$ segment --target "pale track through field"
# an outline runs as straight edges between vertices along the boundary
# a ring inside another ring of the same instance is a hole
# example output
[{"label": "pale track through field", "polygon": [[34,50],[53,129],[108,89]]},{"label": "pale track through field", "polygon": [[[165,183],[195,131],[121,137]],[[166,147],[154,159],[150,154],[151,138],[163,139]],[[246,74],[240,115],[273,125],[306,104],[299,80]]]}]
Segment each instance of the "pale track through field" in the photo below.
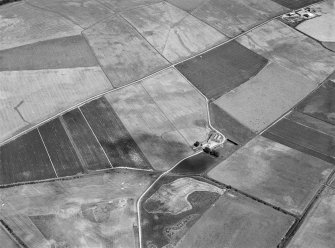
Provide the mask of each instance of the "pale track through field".
[{"label": "pale track through field", "polygon": [[[261,23],[250,29],[234,37],[220,43],[204,51],[172,64],[151,74],[136,80],[126,85],[100,93],[92,97],[88,98],[73,106],[68,108],[25,130],[1,142],[0,141],[0,146],[1,146],[25,134],[59,116],[74,109],[82,106],[87,103],[99,98],[109,93],[128,87],[153,76],[161,72],[170,68],[175,68],[175,64],[176,65],[206,53],[218,47],[234,40],[264,25],[280,17],[285,13],[281,13],[281,14]],[[141,203],[142,199],[152,188],[161,178],[168,174],[177,166],[182,162],[187,159],[191,157],[196,156],[203,151],[200,151],[189,156],[181,160],[168,170],[159,175],[159,176],[142,194],[139,198],[137,202],[138,227],[139,235],[139,248],[142,248],[142,240],[141,217]],[[222,135],[222,133],[217,130],[211,125],[209,107],[209,101],[207,97],[201,92],[191,83],[177,70],[180,75],[187,80],[188,83],[197,90],[197,92],[205,98],[207,103],[207,115],[209,127]],[[114,170],[119,169],[123,169],[141,171],[153,172],[153,170],[139,169],[127,167],[115,167],[113,168],[98,170],[97,169],[96,173],[100,173],[104,171]],[[260,134],[286,116],[291,110],[290,110],[280,117],[261,132]],[[56,178],[44,180],[40,180],[29,182],[27,183],[39,183],[63,179],[61,178]],[[90,26],[91,27],[103,21],[110,17],[107,17]],[[69,180],[78,176],[63,177],[68,180]],[[313,6],[315,4],[311,4],[304,7]],[[12,185],[19,185],[25,183],[18,183]],[[81,34],[86,38],[83,33],[84,29]],[[12,237],[15,241],[17,240],[13,237]],[[100,65],[101,69],[103,67]],[[324,0],[318,3],[325,1]],[[288,13],[292,11],[288,11]]]}]

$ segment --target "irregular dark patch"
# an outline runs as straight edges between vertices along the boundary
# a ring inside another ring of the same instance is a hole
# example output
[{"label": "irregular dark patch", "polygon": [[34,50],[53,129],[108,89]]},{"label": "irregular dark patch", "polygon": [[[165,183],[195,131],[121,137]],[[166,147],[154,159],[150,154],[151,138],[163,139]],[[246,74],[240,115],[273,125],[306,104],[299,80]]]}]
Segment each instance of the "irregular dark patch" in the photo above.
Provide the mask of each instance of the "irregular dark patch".
[{"label": "irregular dark patch", "polygon": [[101,145],[105,151],[109,159],[114,167],[120,167],[151,168],[149,163],[119,118],[107,100],[103,97],[87,104],[80,108],[88,121]]},{"label": "irregular dark patch", "polygon": [[302,101],[297,107],[297,111],[301,112],[332,124],[335,125],[335,83],[331,81],[328,81],[325,83],[312,94]]},{"label": "irregular dark patch", "polygon": [[29,181],[38,180],[56,177],[50,161],[47,154],[37,130],[34,130],[1,147],[0,148],[0,184],[7,184],[11,183]]},{"label": "irregular dark patch", "polygon": [[5,4],[14,2],[23,1],[21,0],[0,0],[0,6]]},{"label": "irregular dark patch", "polygon": [[215,157],[203,152],[200,153],[196,155],[186,159],[179,163],[170,173],[180,174],[185,175],[201,175],[205,173],[223,161],[227,158],[234,152],[238,149],[238,146],[228,141],[223,144],[223,147],[216,149],[219,154],[219,157]]},{"label": "irregular dark patch", "polygon": [[[325,160],[325,156],[330,158],[325,161],[333,161],[333,159],[335,148],[335,137],[320,132],[314,129],[309,128],[300,124],[289,120],[284,118],[269,129],[263,134],[264,137],[268,137],[280,143],[283,143],[293,148],[296,146],[290,146],[290,144],[294,144],[307,149],[303,151],[320,158]],[[313,153],[308,152],[311,150]],[[286,139],[289,142],[285,142]]]},{"label": "irregular dark patch", "polygon": [[232,41],[208,52],[186,61],[180,64],[176,65],[176,68],[189,80],[205,95],[210,99],[217,98],[240,85],[259,72],[267,63],[267,59],[257,54],[236,42],[237,41]]},{"label": "irregular dark patch", "polygon": [[58,176],[68,176],[84,172],[79,159],[59,119],[55,119],[44,125],[39,128],[41,134],[44,142],[54,166]]},{"label": "irregular dark patch", "polygon": [[[169,244],[174,245],[184,236],[189,229],[201,216],[220,196],[219,194],[214,192],[200,191],[193,192],[188,196],[188,200],[192,206],[192,209],[176,215],[166,214],[153,214],[149,213],[145,210],[146,200],[152,195],[164,184],[170,183],[179,178],[168,176],[160,179],[149,191],[142,199],[141,211],[142,227],[142,236],[143,234],[142,243],[143,247],[162,247]],[[201,177],[196,179],[202,181]]]},{"label": "irregular dark patch", "polygon": [[63,121],[64,126],[68,131],[68,135],[70,135],[73,141],[73,145],[80,155],[83,161],[83,165],[85,169],[92,170],[102,169],[107,168],[111,168],[107,158],[98,142],[79,109],[75,109],[63,115]]},{"label": "irregular dark patch", "polygon": [[211,122],[213,126],[229,139],[238,144],[241,146],[243,145],[257,135],[248,128],[239,122],[231,116],[218,106],[214,103],[212,102],[210,103],[209,104],[209,109]]},{"label": "irregular dark patch", "polygon": [[27,70],[50,69],[70,68],[79,67],[86,67],[97,66],[98,64],[96,59],[90,48],[84,38],[81,35],[75,36],[55,39],[22,46],[10,49],[0,51],[0,71],[15,70]]},{"label": "irregular dark patch", "polygon": [[275,2],[282,5],[283,6],[292,9],[298,9],[314,3],[320,2],[320,0],[272,0]]}]

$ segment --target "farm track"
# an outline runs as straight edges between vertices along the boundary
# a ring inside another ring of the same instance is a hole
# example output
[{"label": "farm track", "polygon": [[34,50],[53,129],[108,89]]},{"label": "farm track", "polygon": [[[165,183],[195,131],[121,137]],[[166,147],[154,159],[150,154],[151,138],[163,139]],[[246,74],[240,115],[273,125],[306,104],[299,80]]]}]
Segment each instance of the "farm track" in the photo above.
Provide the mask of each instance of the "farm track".
[{"label": "farm track", "polygon": [[[116,92],[119,90],[135,84],[142,81],[170,68],[175,68],[176,65],[200,55],[208,52],[218,47],[236,39],[253,30],[256,29],[281,16],[282,14],[270,19],[228,40],[214,46],[202,52],[181,61],[179,61],[142,78],[136,80],[128,84],[115,89],[111,89],[86,99],[75,105],[54,115],[43,121],[7,139],[0,143],[1,146],[31,131],[69,111],[80,107],[111,92]],[[286,214],[293,215],[296,219],[296,221],[278,246],[278,247],[283,248],[287,246],[293,235],[294,235],[317,200],[322,192],[327,186],[335,172],[334,170],[327,180],[325,184],[323,184],[313,198],[304,212],[301,216],[297,216],[286,211],[261,201],[260,202]],[[200,153],[200,151],[181,160],[168,170],[161,173],[158,177],[145,191],[138,199],[136,204],[137,208],[139,239],[139,248],[142,248],[141,210],[141,202],[143,198],[161,178],[167,175],[183,161]],[[72,176],[60,177],[43,180],[37,180],[26,182],[3,185],[0,185],[0,189],[15,186],[26,184],[31,184],[62,180],[69,180],[81,177],[85,177],[85,175],[76,175]],[[190,82],[177,70],[180,74],[193,87],[194,87],[199,94],[206,99],[208,124],[211,129],[221,134],[211,123],[209,105],[211,101]],[[103,173],[107,171],[124,169],[129,170],[145,171],[150,172],[155,172],[155,170],[126,167],[119,167],[115,168],[111,168],[96,170],[88,175]],[[289,110],[261,132],[258,134],[260,135],[266,130],[278,122],[291,112],[291,110]],[[259,200],[254,197],[235,189],[231,189],[237,191],[256,201]],[[109,18],[109,16],[90,26],[91,27]],[[13,239],[17,241],[16,233],[11,233]],[[311,94],[323,85],[321,83],[317,88],[310,93]],[[230,187],[220,183],[219,184],[224,187]],[[20,247],[26,247],[23,243]],[[84,29],[81,34],[83,35]],[[0,222],[3,226],[4,223]],[[101,64],[100,66],[103,70]],[[314,5],[312,4],[307,6]]]}]

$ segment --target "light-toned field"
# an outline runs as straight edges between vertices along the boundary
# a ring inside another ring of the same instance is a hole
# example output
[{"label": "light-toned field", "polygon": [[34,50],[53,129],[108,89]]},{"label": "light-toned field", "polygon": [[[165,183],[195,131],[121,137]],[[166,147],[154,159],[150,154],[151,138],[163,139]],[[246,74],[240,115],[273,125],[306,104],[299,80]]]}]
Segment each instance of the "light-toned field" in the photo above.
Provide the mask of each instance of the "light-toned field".
[{"label": "light-toned field", "polygon": [[114,14],[111,10],[96,0],[55,0],[51,1],[47,0],[28,0],[28,3],[50,11],[58,13],[58,14],[67,18],[74,22],[76,24],[83,28],[86,28],[95,23],[105,18],[109,15]]},{"label": "light-toned field", "polygon": [[231,247],[246,248],[273,248],[277,246],[285,235],[294,221],[293,217],[282,213],[262,204],[245,197],[237,193],[227,192],[208,210],[201,217],[190,229],[187,233],[176,246],[178,248],[193,247],[202,248],[206,247],[215,248]]},{"label": "light-toned field", "polygon": [[[59,181],[47,183],[20,186],[1,190],[2,209],[1,213],[5,220],[12,229],[16,230],[21,229],[16,234],[25,241],[33,242],[37,238],[37,234],[44,238],[48,244],[58,247],[73,247],[90,248],[94,247],[105,248],[114,247],[118,248],[135,247],[135,238],[136,232],[134,228],[137,224],[136,215],[136,202],[141,193],[149,186],[153,179],[152,175],[142,172],[119,170],[114,170],[108,173],[81,178],[68,181]],[[47,247],[42,243],[36,243],[41,246],[32,245],[28,247]]]},{"label": "light-toned field", "polygon": [[210,0],[212,1],[207,1],[192,12],[192,14],[214,27],[218,30],[230,37],[233,37],[275,16],[288,12],[288,9],[272,1],[262,0]]},{"label": "light-toned field", "polygon": [[85,40],[81,35],[61,38],[39,42],[14,48],[0,51],[0,71],[21,70],[57,69],[62,68],[85,67],[97,66],[98,63],[93,53]]},{"label": "light-toned field", "polygon": [[192,209],[193,207],[191,203],[188,200],[189,195],[197,191],[202,191],[213,192],[222,195],[225,190],[216,187],[210,184],[190,178],[180,178],[168,184],[163,184],[160,188],[145,201],[144,207],[148,213],[157,214],[168,214],[177,215]]},{"label": "light-toned field", "polygon": [[260,132],[286,112],[306,96],[317,87],[317,84],[309,79],[275,63],[269,63],[255,76],[245,83],[219,98],[214,103],[240,122],[247,127],[256,132]]},{"label": "light-toned field", "polygon": [[120,17],[112,17],[84,31],[84,34],[100,62],[104,68],[104,70],[115,87],[122,86],[148,75],[168,65],[168,62],[156,51],[151,47],[147,41],[143,38],[124,20]]},{"label": "light-toned field", "polygon": [[156,49],[161,54],[171,62],[176,62],[203,51],[211,47],[220,42],[227,40],[227,37],[223,35],[208,25],[200,21],[186,12],[177,8],[170,4],[165,2],[161,2],[156,4],[139,8],[126,12],[122,13],[122,16],[128,20]]},{"label": "light-toned field", "polygon": [[114,11],[119,11],[136,8],[140,6],[153,4],[154,3],[160,2],[162,0],[97,0],[106,6]]},{"label": "light-toned field", "polygon": [[4,9],[0,9],[0,50],[33,43],[44,40],[52,39],[80,34],[82,30],[80,27],[75,25],[68,20],[58,15],[51,12],[45,11],[32,7],[24,3],[16,4]]},{"label": "light-toned field", "polygon": [[330,174],[333,170],[333,165],[314,157],[275,142],[260,136],[258,136],[236,152],[208,173],[208,176],[225,184],[229,185],[258,198],[296,214],[301,214],[312,199],[319,188],[327,179]]},{"label": "light-toned field", "polygon": [[298,230],[292,240],[287,247],[290,248],[330,248],[334,247],[335,239],[334,233],[335,217],[335,190],[330,188],[326,188],[317,202],[309,213],[306,217],[302,225]]},{"label": "light-toned field", "polygon": [[187,141],[189,145],[193,145],[195,141],[202,141],[206,139],[210,129],[208,125],[207,106],[207,101],[189,82],[174,69],[169,69],[156,74],[156,75],[142,81],[142,85],[153,100],[164,114],[178,131]]},{"label": "light-toned field", "polygon": [[147,158],[152,166],[158,170],[167,170],[173,166],[182,159],[193,153],[186,141],[166,117],[143,87],[141,84],[136,84],[108,94],[104,97],[109,101],[122,122]]},{"label": "light-toned field", "polygon": [[320,83],[325,79],[333,72],[335,65],[335,53],[332,52],[324,48],[316,41],[308,37],[307,37],[278,20],[274,20],[238,38],[237,41],[248,48],[265,57],[276,62],[281,65],[301,74],[309,78],[315,82]]},{"label": "light-toned field", "polygon": [[2,246],[8,248],[19,248],[19,247],[9,236],[1,227],[0,229],[0,241]]},{"label": "light-toned field", "polygon": [[0,72],[0,107],[0,139],[1,141],[53,115],[74,105],[87,98],[111,88],[113,88],[99,67],[89,67],[87,68],[64,69],[27,71],[6,71]]},{"label": "light-toned field", "polygon": [[320,9],[321,15],[317,17],[303,22],[296,27],[296,29],[320,41],[327,42],[335,42],[335,0],[327,0],[320,3],[313,5],[313,8]]},{"label": "light-toned field", "polygon": [[167,0],[167,2],[168,2],[179,8],[189,12],[195,9],[200,6],[208,0]]}]

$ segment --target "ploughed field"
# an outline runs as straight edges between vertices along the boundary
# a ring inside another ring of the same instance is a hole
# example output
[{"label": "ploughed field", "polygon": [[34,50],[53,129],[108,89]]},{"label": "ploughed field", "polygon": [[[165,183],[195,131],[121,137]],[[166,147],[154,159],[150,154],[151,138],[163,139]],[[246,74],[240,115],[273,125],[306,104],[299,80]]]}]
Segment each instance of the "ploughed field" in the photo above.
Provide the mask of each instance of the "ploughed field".
[{"label": "ploughed field", "polygon": [[[0,247],[49,248],[173,248],[203,247],[270,248],[334,248],[335,242],[332,232],[335,227],[334,215],[335,155],[335,103],[334,0],[107,0],[26,0],[0,4]],[[210,133],[224,137],[225,142],[217,147],[204,149],[210,142]]]}]

